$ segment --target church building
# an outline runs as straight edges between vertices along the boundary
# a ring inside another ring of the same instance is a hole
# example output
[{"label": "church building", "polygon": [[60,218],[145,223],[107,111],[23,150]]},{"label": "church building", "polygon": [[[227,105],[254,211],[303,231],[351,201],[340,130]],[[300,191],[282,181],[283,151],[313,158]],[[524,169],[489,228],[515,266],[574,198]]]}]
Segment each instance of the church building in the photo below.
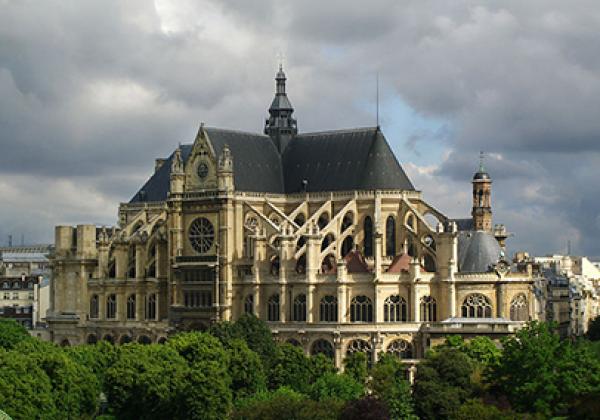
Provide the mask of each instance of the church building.
[{"label": "church building", "polygon": [[155,171],[128,203],[121,203],[117,227],[86,225],[56,227],[51,304],[48,320],[52,341],[67,345],[107,340],[117,344],[135,341],[142,343],[162,342],[178,331],[206,329],[213,322],[236,319],[246,312],[266,321],[277,340],[302,347],[307,354],[325,353],[340,367],[346,354],[365,351],[373,363],[385,351],[411,363],[448,334],[487,335],[495,339],[514,332],[535,316],[531,269],[513,266],[505,257],[506,228],[492,224],[492,180],[482,164],[472,179],[473,199],[471,218],[452,220],[423,200],[398,161],[379,127],[300,133],[286,89],[286,76],[281,68],[276,76],[276,91],[262,134],[201,126],[192,144],[179,145],[168,158],[156,159]]}]

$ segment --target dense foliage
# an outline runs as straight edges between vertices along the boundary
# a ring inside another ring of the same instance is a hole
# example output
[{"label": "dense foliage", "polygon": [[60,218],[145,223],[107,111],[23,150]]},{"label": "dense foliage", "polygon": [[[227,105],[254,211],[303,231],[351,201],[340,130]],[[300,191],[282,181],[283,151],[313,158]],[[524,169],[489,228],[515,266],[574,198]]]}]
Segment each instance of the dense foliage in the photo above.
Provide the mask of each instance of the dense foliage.
[{"label": "dense foliage", "polygon": [[0,409],[15,419],[222,419],[418,419],[538,419],[560,416],[576,419],[594,418],[600,409],[600,346],[586,338],[578,341],[559,340],[552,325],[533,323],[500,343],[485,337],[466,339],[450,335],[442,345],[430,349],[418,367],[412,391],[407,379],[406,365],[393,355],[381,354],[377,363],[370,365],[365,353],[353,353],[344,360],[345,373],[336,372],[332,360],[323,355],[307,356],[301,348],[275,342],[265,324],[253,316],[245,316],[238,321],[215,324],[208,333],[192,332],[174,335],[164,344],[145,345],[134,343],[114,346],[106,342],[65,348],[30,337],[24,329],[14,322],[0,321]]}]

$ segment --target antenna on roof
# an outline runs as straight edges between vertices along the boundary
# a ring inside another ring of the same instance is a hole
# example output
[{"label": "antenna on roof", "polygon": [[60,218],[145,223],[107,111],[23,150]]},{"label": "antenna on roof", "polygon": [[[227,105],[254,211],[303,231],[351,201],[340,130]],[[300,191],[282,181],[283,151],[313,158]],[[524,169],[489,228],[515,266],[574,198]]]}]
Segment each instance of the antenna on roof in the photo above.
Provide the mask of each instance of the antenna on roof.
[{"label": "antenna on roof", "polygon": [[379,128],[379,74],[377,71],[376,78],[376,127]]}]

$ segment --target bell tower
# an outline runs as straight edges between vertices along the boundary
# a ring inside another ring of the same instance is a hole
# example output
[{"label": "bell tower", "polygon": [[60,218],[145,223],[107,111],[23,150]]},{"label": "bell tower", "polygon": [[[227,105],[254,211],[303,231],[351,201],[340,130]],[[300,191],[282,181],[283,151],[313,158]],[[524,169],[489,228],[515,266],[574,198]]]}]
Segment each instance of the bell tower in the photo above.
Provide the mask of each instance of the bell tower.
[{"label": "bell tower", "polygon": [[294,110],[286,94],[286,76],[280,63],[278,74],[276,76],[276,91],[275,96],[269,109],[270,116],[266,120],[264,133],[270,136],[281,155],[291,140],[297,133],[297,122],[292,116]]},{"label": "bell tower", "polygon": [[473,202],[472,211],[473,229],[483,231],[492,232],[492,221],[491,198],[491,189],[492,179],[485,169],[483,162],[483,152],[480,153],[480,163],[478,171],[474,174],[472,182],[473,188]]}]

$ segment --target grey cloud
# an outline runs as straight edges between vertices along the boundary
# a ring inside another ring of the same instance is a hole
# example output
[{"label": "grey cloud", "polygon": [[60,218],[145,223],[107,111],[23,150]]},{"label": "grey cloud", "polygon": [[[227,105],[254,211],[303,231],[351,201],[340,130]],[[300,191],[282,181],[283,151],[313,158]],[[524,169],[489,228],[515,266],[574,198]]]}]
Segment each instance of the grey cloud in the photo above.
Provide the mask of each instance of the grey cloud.
[{"label": "grey cloud", "polygon": [[[422,1],[326,2],[318,1],[296,2],[232,0],[170,3],[184,22],[180,30],[162,31],[165,14],[151,2],[6,2],[0,17],[0,171],[3,180],[21,177],[18,185],[25,190],[43,179],[60,189],[56,196],[45,195],[46,211],[26,213],[0,203],[0,226],[23,226],[22,218],[27,216],[31,237],[50,238],[53,223],[86,219],[110,220],[118,202],[128,200],[152,170],[154,158],[168,155],[178,142],[191,142],[201,120],[210,125],[260,131],[273,90],[273,73],[279,51],[286,54],[290,95],[302,131],[372,125],[373,79],[377,71],[391,90],[420,115],[446,121],[452,129],[435,130],[419,129],[404,139],[389,139],[423,156],[428,153],[424,145],[431,139],[448,149],[448,156],[431,175],[413,172],[414,183],[442,210],[459,217],[469,215],[470,179],[476,167],[479,149],[491,154],[485,163],[494,179],[495,218],[517,232],[512,248],[527,248],[536,253],[552,252],[562,246],[570,236],[580,253],[600,254],[599,234],[600,200],[597,190],[599,156],[600,38],[600,12],[595,1],[567,2],[538,0],[527,2]],[[103,204],[81,209],[79,200],[89,200],[96,192]],[[65,179],[78,184],[82,197],[64,183]]]}]

